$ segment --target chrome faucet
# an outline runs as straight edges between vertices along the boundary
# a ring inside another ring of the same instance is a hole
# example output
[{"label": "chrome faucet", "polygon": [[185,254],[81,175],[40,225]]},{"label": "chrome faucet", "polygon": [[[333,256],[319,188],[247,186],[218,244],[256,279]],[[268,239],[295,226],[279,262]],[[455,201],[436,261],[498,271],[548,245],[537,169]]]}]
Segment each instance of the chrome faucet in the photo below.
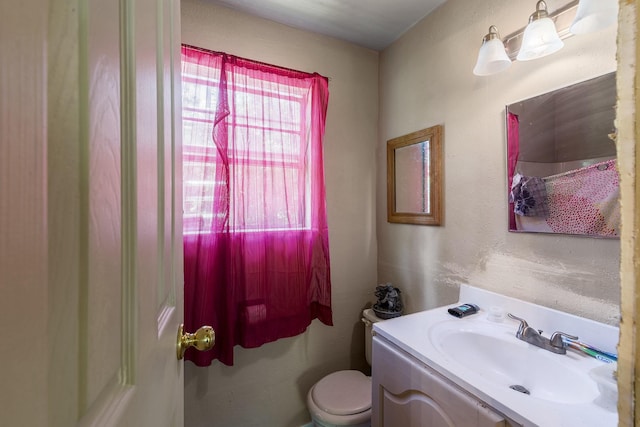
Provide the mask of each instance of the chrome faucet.
[{"label": "chrome faucet", "polygon": [[520,322],[519,328],[516,333],[516,338],[517,338],[533,345],[558,354],[566,354],[567,345],[562,338],[563,336],[569,339],[578,340],[578,336],[574,336],[558,331],[553,333],[550,338],[543,337],[541,330],[537,330],[529,326],[527,321],[508,312],[509,317]]}]

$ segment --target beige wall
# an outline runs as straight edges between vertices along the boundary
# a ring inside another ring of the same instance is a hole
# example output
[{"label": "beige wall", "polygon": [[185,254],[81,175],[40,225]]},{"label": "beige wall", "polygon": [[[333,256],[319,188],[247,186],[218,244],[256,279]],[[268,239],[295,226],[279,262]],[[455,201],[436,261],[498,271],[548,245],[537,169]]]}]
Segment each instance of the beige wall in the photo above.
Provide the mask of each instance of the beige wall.
[{"label": "beige wall", "polygon": [[378,53],[322,36],[304,32],[194,0],[182,0],[182,26],[183,42],[308,72],[317,72],[330,78],[329,86],[330,94],[325,141],[325,162],[333,292],[334,327],[328,327],[315,321],[304,335],[264,345],[256,349],[235,349],[235,367],[227,367],[215,362],[210,368],[196,368],[192,363],[186,363],[185,380],[185,425],[190,427],[211,426],[238,427],[297,427],[309,421],[305,403],[306,393],[312,384],[331,371],[352,368],[365,368],[363,328],[360,322],[360,311],[372,298],[376,284],[375,189],[376,162],[375,145],[378,138]]},{"label": "beige wall", "polygon": [[[377,151],[377,199],[378,281],[391,281],[401,287],[409,310],[417,311],[456,301],[458,284],[466,283],[611,324],[617,324],[619,315],[619,241],[559,235],[509,233],[507,212],[504,108],[507,104],[616,70],[616,29],[566,39],[564,49],[552,56],[530,62],[516,62],[505,72],[487,78],[472,75],[480,44],[490,25],[496,25],[503,36],[524,27],[536,3],[504,0],[481,1],[449,0],[380,55],[380,136]],[[386,140],[436,124],[444,124],[444,225],[440,227],[388,224],[384,213],[386,208]],[[551,12],[566,4],[567,0],[548,0]]]}]

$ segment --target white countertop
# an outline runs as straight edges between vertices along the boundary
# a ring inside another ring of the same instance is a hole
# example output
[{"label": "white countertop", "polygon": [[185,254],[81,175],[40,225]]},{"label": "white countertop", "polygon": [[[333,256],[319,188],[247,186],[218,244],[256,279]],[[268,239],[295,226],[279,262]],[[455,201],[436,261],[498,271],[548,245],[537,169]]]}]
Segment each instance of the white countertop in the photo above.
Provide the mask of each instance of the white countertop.
[{"label": "white countertop", "polygon": [[[559,427],[595,426],[600,427],[617,426],[618,419],[614,403],[609,400],[603,403],[603,398],[595,390],[596,400],[585,403],[571,403],[547,400],[516,392],[487,378],[485,373],[461,365],[437,348],[430,338],[432,331],[443,325],[459,325],[461,329],[496,328],[507,337],[513,335],[513,341],[522,346],[530,346],[531,351],[544,353],[533,353],[535,357],[555,358],[553,362],[571,369],[587,372],[607,364],[572,350],[565,355],[555,354],[523,342],[514,337],[519,323],[508,318],[498,323],[486,318],[490,308],[497,307],[524,319],[534,328],[551,332],[560,331],[579,336],[580,340],[606,351],[615,352],[618,336],[618,328],[469,286],[462,285],[458,303],[385,321],[374,323],[374,332],[438,372],[513,420],[526,426]],[[478,313],[459,319],[448,314],[447,309],[463,303],[473,303],[481,307]]]}]

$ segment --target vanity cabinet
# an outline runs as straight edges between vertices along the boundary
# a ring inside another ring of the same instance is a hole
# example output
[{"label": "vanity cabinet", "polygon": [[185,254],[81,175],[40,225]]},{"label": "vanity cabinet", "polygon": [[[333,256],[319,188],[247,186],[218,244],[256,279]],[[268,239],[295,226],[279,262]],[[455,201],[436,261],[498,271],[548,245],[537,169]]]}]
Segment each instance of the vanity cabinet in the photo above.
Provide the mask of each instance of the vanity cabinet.
[{"label": "vanity cabinet", "polygon": [[433,370],[383,338],[377,335],[373,337],[372,400],[372,427],[503,427],[520,425],[510,420]]}]

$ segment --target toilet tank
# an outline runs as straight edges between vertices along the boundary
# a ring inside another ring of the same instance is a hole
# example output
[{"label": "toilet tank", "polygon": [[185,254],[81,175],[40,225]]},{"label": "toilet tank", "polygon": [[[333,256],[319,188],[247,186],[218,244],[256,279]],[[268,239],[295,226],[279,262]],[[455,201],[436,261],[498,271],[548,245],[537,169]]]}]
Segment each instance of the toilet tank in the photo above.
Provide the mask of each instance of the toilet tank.
[{"label": "toilet tank", "polygon": [[372,324],[379,321],[383,320],[376,316],[373,310],[371,308],[363,310],[363,316],[362,321],[365,325],[365,353],[366,359],[368,364],[371,365],[372,345]]}]

